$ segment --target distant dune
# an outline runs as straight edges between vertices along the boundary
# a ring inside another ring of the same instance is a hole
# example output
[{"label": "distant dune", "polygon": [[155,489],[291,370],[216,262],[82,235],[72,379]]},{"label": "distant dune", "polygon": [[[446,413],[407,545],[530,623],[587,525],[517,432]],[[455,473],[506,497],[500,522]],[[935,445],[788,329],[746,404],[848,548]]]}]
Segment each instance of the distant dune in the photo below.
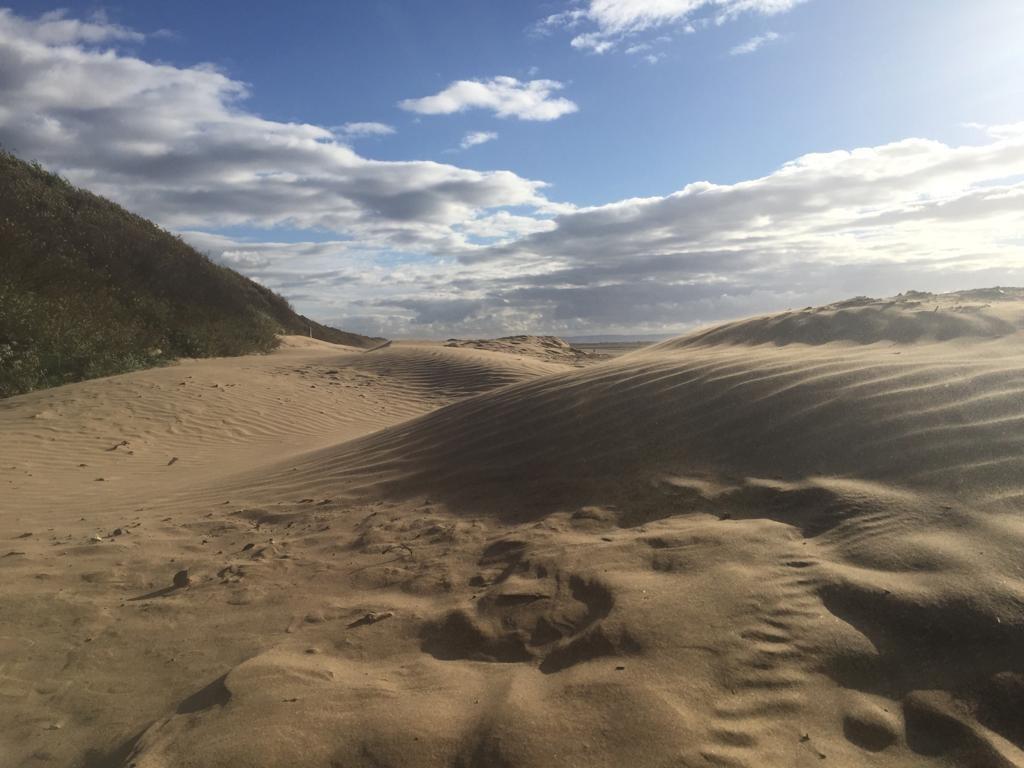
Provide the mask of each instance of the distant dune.
[{"label": "distant dune", "polygon": [[485,342],[399,343],[371,352],[290,336],[274,354],[195,361],[13,397],[0,406],[0,444],[3,691],[0,751],[12,765],[164,766],[798,766],[1024,766],[1024,290],[1006,289],[868,299],[726,323],[595,363],[550,338],[522,337]]},{"label": "distant dune", "polygon": [[550,362],[582,366],[605,359],[605,355],[595,352],[584,351],[555,336],[541,336],[519,335],[494,339],[470,340],[450,339],[445,342],[445,347],[465,347],[533,357]]}]

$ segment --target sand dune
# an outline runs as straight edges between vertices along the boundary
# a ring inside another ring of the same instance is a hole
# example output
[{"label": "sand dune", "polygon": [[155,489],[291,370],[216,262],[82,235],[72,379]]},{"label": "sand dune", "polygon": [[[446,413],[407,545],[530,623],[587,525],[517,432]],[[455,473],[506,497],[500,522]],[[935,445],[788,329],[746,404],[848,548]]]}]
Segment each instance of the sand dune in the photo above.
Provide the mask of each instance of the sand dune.
[{"label": "sand dune", "polygon": [[[725,324],[581,369],[524,351],[402,343],[367,354],[298,340],[271,356],[184,364],[14,398],[0,405],[4,499],[4,618],[0,749],[12,765],[159,766],[1024,766],[1024,304],[1024,293],[1007,289],[940,296],[913,294],[882,302],[865,300]],[[171,576],[188,567],[190,586],[172,589]]]},{"label": "sand dune", "polygon": [[450,339],[444,343],[446,347],[472,348],[537,358],[549,362],[568,364],[579,366],[588,365],[606,358],[607,355],[582,350],[557,337],[545,336],[519,335],[494,339],[482,339],[472,340]]},{"label": "sand dune", "polygon": [[[358,488],[363,482],[394,495],[425,493],[522,518],[551,511],[564,504],[606,501],[638,507],[637,488],[659,483],[661,475],[681,472],[740,478],[751,476],[798,480],[817,475],[850,476],[969,496],[975,506],[1019,501],[1024,467],[1024,370],[1019,331],[1024,325],[1024,302],[1005,302],[996,309],[975,308],[960,327],[961,311],[942,325],[961,332],[945,342],[931,340],[908,344],[878,339],[880,326],[909,328],[920,321],[922,335],[935,325],[934,310],[860,308],[820,313],[821,322],[835,321],[837,342],[811,345],[792,341],[803,334],[786,323],[788,316],[757,319],[663,343],[592,368],[526,383],[462,402],[433,415],[306,458],[293,481],[337,482],[339,488]],[[1000,336],[974,335],[976,328],[1000,327]],[[285,478],[274,477],[269,485],[276,489]],[[871,344],[849,341],[867,335]]]},{"label": "sand dune", "polygon": [[369,352],[299,337],[287,337],[283,348],[274,355],[187,361],[171,366],[46,390],[0,402],[0,417],[6,438],[0,446],[0,468],[6,488],[22,509],[50,508],[56,502],[72,498],[86,509],[114,501],[151,501],[154,493],[171,493],[257,465],[266,465],[319,445],[330,445],[397,423],[468,396],[562,369],[534,361],[520,362],[498,354],[420,345]]}]

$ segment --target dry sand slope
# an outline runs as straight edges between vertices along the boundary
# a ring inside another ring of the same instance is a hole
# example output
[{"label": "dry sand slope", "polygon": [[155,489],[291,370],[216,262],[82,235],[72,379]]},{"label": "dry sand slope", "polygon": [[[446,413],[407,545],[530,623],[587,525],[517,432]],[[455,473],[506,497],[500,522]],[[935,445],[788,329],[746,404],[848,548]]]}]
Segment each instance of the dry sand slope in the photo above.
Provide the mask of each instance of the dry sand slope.
[{"label": "dry sand slope", "polygon": [[[369,354],[297,348],[263,358],[193,363],[20,397],[0,404],[0,478],[6,485],[0,535],[17,554],[1,558],[0,705],[2,765],[173,766],[1024,766],[1024,292],[991,291],[839,305],[730,324],[582,369],[476,349],[401,344]],[[170,590],[171,574],[188,566],[192,586]]]}]

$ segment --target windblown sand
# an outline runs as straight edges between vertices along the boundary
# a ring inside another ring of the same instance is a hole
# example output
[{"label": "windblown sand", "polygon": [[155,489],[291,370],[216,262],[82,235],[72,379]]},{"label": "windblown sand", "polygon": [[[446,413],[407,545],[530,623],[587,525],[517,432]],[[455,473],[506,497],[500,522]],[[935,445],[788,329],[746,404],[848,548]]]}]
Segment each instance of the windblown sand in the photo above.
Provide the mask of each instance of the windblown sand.
[{"label": "windblown sand", "polygon": [[[87,768],[450,766],[454,768],[601,766],[1024,766],[1024,293],[1007,289],[856,302],[731,323],[594,364],[528,344],[396,344],[370,353],[291,337],[269,356],[196,361],[29,394],[0,403],[0,766],[83,766]],[[173,587],[174,574],[186,568],[189,586]]]}]

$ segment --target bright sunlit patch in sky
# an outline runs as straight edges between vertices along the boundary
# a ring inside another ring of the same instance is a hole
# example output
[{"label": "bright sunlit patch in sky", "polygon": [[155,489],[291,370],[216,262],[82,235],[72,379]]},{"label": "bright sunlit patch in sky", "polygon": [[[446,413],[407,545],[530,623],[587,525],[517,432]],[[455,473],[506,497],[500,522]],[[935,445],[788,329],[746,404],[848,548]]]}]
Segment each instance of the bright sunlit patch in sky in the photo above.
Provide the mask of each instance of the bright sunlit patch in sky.
[{"label": "bright sunlit patch in sky", "polygon": [[359,331],[388,335],[487,335],[530,331],[573,335],[664,332],[738,314],[811,304],[855,294],[1024,282],[1024,45],[1024,2],[1010,1],[861,0],[588,0],[552,3],[396,2],[303,5],[224,1],[208,4],[128,4],[97,15],[92,3],[19,2],[0,13],[0,144],[173,229],[209,254],[284,293],[306,314]]}]

